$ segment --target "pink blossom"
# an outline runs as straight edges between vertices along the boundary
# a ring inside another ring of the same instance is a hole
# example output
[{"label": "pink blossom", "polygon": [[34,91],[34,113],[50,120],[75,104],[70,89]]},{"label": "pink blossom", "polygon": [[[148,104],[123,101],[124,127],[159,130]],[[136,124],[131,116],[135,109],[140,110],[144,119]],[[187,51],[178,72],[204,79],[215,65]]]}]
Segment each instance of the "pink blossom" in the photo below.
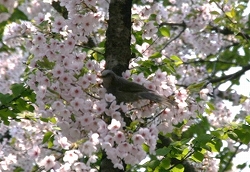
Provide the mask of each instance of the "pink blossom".
[{"label": "pink blossom", "polygon": [[78,85],[82,87],[84,89],[88,88],[90,84],[89,80],[85,77],[80,77],[78,80]]},{"label": "pink blossom", "polygon": [[122,73],[122,75],[125,79],[129,79],[129,78],[131,74],[132,73],[128,70],[126,70],[126,71]]},{"label": "pink blossom", "polygon": [[93,61],[89,60],[88,60],[85,65],[89,70],[94,70],[95,66],[95,63]]},{"label": "pink blossom", "polygon": [[124,143],[120,143],[117,147],[120,152],[124,152],[125,153],[130,152],[132,147],[131,144],[130,144],[126,142],[122,142]]},{"label": "pink blossom", "polygon": [[68,150],[71,145],[68,141],[67,137],[61,137],[57,140],[59,144],[60,144],[63,149]]},{"label": "pink blossom", "polygon": [[114,166],[114,168],[119,168],[117,169],[123,170],[124,168],[122,164],[123,163],[115,163]]},{"label": "pink blossom", "polygon": [[64,72],[64,68],[57,64],[52,70],[52,73],[55,78],[56,76],[56,78],[61,76]]},{"label": "pink blossom", "polygon": [[55,161],[55,157],[52,155],[48,156],[47,156],[43,159],[42,160],[40,164],[40,165],[44,167],[46,171],[47,171],[54,167],[56,163]]},{"label": "pink blossom", "polygon": [[179,89],[181,90],[176,90],[175,93],[176,98],[181,101],[185,101],[186,100],[188,95],[186,90],[184,89]]},{"label": "pink blossom", "polygon": [[92,155],[97,149],[95,145],[90,141],[86,141],[81,147],[81,151],[85,154],[88,155]]},{"label": "pink blossom", "polygon": [[32,159],[37,159],[39,156],[41,151],[39,147],[38,146],[34,146],[31,150],[30,149],[28,153],[29,155]]},{"label": "pink blossom", "polygon": [[70,84],[72,82],[72,78],[75,78],[73,77],[68,73],[64,73],[59,77],[59,81],[64,84]]},{"label": "pink blossom", "polygon": [[118,130],[120,129],[121,125],[120,121],[115,120],[117,119],[112,119],[110,126],[109,124],[107,128],[111,131],[110,132],[114,133]]},{"label": "pink blossom", "polygon": [[84,76],[90,83],[95,84],[96,84],[96,75],[95,74],[87,73],[89,74],[85,74]]},{"label": "pink blossom", "polygon": [[109,135],[107,135],[104,137],[104,141],[110,144],[110,146],[113,146],[114,144],[114,140],[113,136]]},{"label": "pink blossom", "polygon": [[46,40],[43,34],[41,33],[36,33],[38,34],[34,35],[33,42],[36,46],[38,44],[39,45],[43,45],[44,44]]},{"label": "pink blossom", "polygon": [[134,144],[137,145],[142,145],[143,144],[145,140],[143,136],[139,134],[134,134],[132,138]]},{"label": "pink blossom", "polygon": [[114,140],[117,144],[121,144],[120,143],[125,141],[126,138],[125,137],[124,133],[120,131],[118,131],[115,133]]},{"label": "pink blossom", "polygon": [[62,30],[66,23],[65,19],[61,16],[57,16],[59,17],[55,17],[55,20],[52,25],[52,30],[53,32],[57,32],[62,31]]},{"label": "pink blossom", "polygon": [[98,132],[101,134],[106,134],[107,130],[108,132],[107,125],[103,120],[99,120],[101,121],[98,121],[98,127],[99,125]]},{"label": "pink blossom", "polygon": [[35,22],[38,24],[42,23],[45,19],[45,15],[43,13],[39,13],[36,17],[34,17]]},{"label": "pink blossom", "polygon": [[61,111],[63,111],[64,107],[64,104],[60,101],[56,101],[52,104],[51,108],[52,106],[52,109],[58,112]]},{"label": "pink blossom", "polygon": [[105,95],[105,100],[108,102],[112,102],[117,98],[114,96],[110,93],[106,94]]},{"label": "pink blossom", "polygon": [[108,104],[104,101],[102,101],[95,103],[93,106],[93,108],[97,114],[98,115],[102,114],[104,112],[107,105]]},{"label": "pink blossom", "polygon": [[73,164],[73,169],[77,172],[89,171],[90,169],[87,165],[81,162],[77,162]]},{"label": "pink blossom", "polygon": [[84,104],[84,100],[80,98],[77,97],[71,101],[70,104],[73,108],[73,109],[77,111],[82,108],[83,104]]},{"label": "pink blossom", "polygon": [[83,116],[78,119],[79,121],[80,119],[81,124],[83,127],[89,125],[93,122],[93,116],[89,115],[91,114],[85,113]]},{"label": "pink blossom", "polygon": [[150,132],[148,128],[140,128],[138,133],[146,140],[150,137]]},{"label": "pink blossom", "polygon": [[200,92],[200,98],[204,100],[207,100],[208,98],[207,93],[208,95],[209,91],[206,87],[204,90],[203,88]]},{"label": "pink blossom", "polygon": [[64,155],[63,160],[65,162],[69,162],[67,163],[73,164],[74,162],[78,160],[78,156],[75,152],[75,150],[68,150],[70,151],[66,151]]},{"label": "pink blossom", "polygon": [[158,30],[154,24],[154,23],[155,22],[151,21],[147,23],[144,28],[145,28],[142,36],[143,36],[144,39],[151,39],[153,36]]},{"label": "pink blossom", "polygon": [[99,138],[99,134],[98,133],[94,133],[90,135],[90,140],[94,145],[98,145],[100,143]]},{"label": "pink blossom", "polygon": [[73,85],[70,89],[70,95],[73,97],[80,97],[83,95],[83,91],[82,90],[79,86],[73,87]]},{"label": "pink blossom", "polygon": [[156,85],[153,83],[149,81],[145,81],[144,86],[149,89],[155,91],[156,89]]},{"label": "pink blossom", "polygon": [[136,75],[134,74],[132,75],[133,81],[139,84],[143,84],[145,81],[145,79],[143,73],[138,74],[140,75]]},{"label": "pink blossom", "polygon": [[66,41],[65,42],[65,46],[67,47],[67,51],[70,52],[72,52],[75,46],[76,42],[74,38],[72,37],[68,37]]}]

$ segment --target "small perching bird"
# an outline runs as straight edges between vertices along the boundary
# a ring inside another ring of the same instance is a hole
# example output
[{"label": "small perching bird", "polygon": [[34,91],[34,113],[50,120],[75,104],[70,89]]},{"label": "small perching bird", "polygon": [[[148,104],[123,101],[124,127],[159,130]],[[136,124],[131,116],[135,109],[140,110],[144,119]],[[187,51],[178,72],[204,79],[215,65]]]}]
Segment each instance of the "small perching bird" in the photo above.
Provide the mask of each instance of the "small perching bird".
[{"label": "small perching bird", "polygon": [[119,103],[123,102],[127,103],[130,102],[134,102],[143,99],[147,99],[154,102],[159,103],[165,104],[166,105],[171,106],[169,102],[168,103],[168,98],[159,95],[153,91],[149,89],[148,89],[142,85],[127,80],[121,77],[116,75],[112,70],[104,70],[101,75],[101,77],[103,80],[103,85],[105,89],[106,87],[107,93],[111,93],[116,97],[116,101]]}]

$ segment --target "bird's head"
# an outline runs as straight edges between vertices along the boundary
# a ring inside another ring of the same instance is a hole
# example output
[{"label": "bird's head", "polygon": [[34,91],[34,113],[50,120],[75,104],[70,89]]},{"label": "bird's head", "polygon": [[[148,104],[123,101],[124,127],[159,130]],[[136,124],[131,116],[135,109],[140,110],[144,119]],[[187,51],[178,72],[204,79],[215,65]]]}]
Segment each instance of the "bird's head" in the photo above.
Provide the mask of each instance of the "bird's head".
[{"label": "bird's head", "polygon": [[110,86],[111,82],[115,79],[116,75],[112,70],[106,70],[102,71],[100,78],[104,79],[103,80],[103,86],[106,88]]},{"label": "bird's head", "polygon": [[115,73],[111,70],[103,70],[100,77],[103,78],[111,78],[115,77]]}]

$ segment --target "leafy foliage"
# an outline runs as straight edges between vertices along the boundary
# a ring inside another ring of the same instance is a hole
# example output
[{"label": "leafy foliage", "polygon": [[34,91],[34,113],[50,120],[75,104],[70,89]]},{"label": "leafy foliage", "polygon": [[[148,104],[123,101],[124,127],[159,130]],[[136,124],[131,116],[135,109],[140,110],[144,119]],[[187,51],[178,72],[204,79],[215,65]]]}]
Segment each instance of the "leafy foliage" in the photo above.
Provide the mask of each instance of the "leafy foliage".
[{"label": "leafy foliage", "polygon": [[[151,150],[149,139],[141,145],[142,149],[147,155],[148,160],[142,164],[126,164],[124,159],[117,157],[122,165],[123,170],[138,171],[143,168],[147,171],[170,171],[174,172],[195,171],[196,166],[191,164],[203,164],[211,153],[220,162],[218,171],[222,172],[233,169],[232,160],[243,145],[250,145],[250,116],[247,111],[247,97],[241,96],[236,103],[245,107],[244,112],[226,122],[227,115],[231,113],[230,108],[221,106],[222,99],[234,100],[230,94],[234,85],[239,85],[241,76],[250,69],[250,53],[249,49],[250,17],[243,19],[243,13],[246,7],[246,2],[238,1],[228,5],[228,1],[211,0],[207,6],[201,5],[204,1],[199,1],[200,9],[192,6],[188,15],[181,11],[170,11],[179,7],[168,1],[161,1],[158,7],[163,5],[163,9],[148,14],[149,7],[156,8],[148,1],[133,1],[135,7],[140,7],[137,14],[132,15],[133,22],[144,23],[138,28],[131,31],[135,39],[131,42],[132,60],[136,65],[132,67],[132,74],[144,73],[145,78],[150,80],[157,71],[165,72],[169,76],[175,76],[178,80],[177,87],[168,98],[173,100],[169,101],[173,108],[174,114],[172,120],[168,119],[168,115],[158,119],[164,111],[158,113],[160,107],[155,107],[155,112],[150,112],[151,117],[141,117],[152,109],[147,109],[151,104],[139,108],[135,107],[129,110],[125,115],[116,109],[114,114],[109,114],[114,105],[105,106],[101,114],[96,113],[103,108],[100,104],[107,100],[99,101],[100,80],[95,78],[105,56],[105,38],[106,21],[104,20],[91,31],[86,31],[92,21],[85,20],[89,14],[94,14],[98,8],[85,3],[77,5],[77,10],[72,12],[79,12],[77,16],[82,19],[79,25],[75,20],[75,25],[70,26],[72,11],[69,13],[69,6],[64,6],[58,1],[53,1],[51,5],[53,13],[57,14],[67,21],[65,27],[59,28],[57,32],[52,29],[63,23],[64,19],[53,25],[58,18],[52,15],[49,21],[44,21],[34,26],[47,38],[40,46],[45,49],[51,46],[63,45],[65,40],[82,38],[75,42],[74,51],[67,52],[67,46],[54,54],[61,55],[77,57],[78,53],[86,53],[80,62],[73,58],[75,67],[64,63],[64,59],[51,60],[47,55],[37,57],[32,48],[28,51],[30,47],[35,46],[32,35],[26,36],[32,44],[28,46],[22,45],[21,50],[30,55],[27,65],[32,65],[33,60],[37,58],[33,70],[28,66],[26,70],[25,83],[31,75],[37,81],[42,75],[61,84],[46,88],[49,93],[38,102],[36,98],[39,94],[37,88],[36,93],[24,83],[18,84],[12,84],[10,88],[11,92],[7,94],[0,93],[0,118],[5,125],[9,125],[11,120],[21,123],[23,119],[41,124],[51,124],[51,126],[43,130],[40,144],[52,152],[61,153],[55,161],[61,162],[71,161],[63,159],[68,149],[79,150],[85,153],[79,153],[79,163],[83,162],[91,167],[99,168],[105,153],[99,150],[102,145],[109,145],[113,148],[117,148],[120,143],[111,144],[107,138],[100,134],[96,141],[93,135],[102,131],[96,130],[94,134],[90,127],[98,127],[100,121],[105,123],[102,132],[110,126],[111,118],[118,118],[124,126],[120,130],[125,133],[127,144],[133,144],[132,135],[138,132],[139,128],[159,125],[164,121],[166,126],[173,123],[171,132],[159,132],[155,138],[155,150]],[[5,27],[10,23],[14,22],[19,23],[23,20],[28,20],[28,16],[20,8],[15,8],[7,20],[0,23],[0,37],[1,43],[0,52],[13,53],[17,47],[12,47],[3,43],[2,39]],[[50,112],[48,116],[37,117],[29,112],[34,112],[34,104],[42,101],[46,102],[42,110]],[[59,70],[59,76],[54,76],[55,65],[66,69],[61,73],[70,75],[74,83],[63,83]],[[180,112],[181,104],[176,105],[182,90],[187,91],[188,96],[182,103],[186,101],[187,105],[186,111]],[[1,135],[1,143],[7,137],[11,146],[18,140],[7,132]],[[202,90],[207,89],[210,82],[215,90],[206,92],[206,103],[202,104]],[[71,147],[59,139],[64,133],[76,145]],[[231,82],[230,89],[222,93],[218,88],[227,81]],[[176,123],[172,122],[178,118],[178,113],[191,117],[180,122]],[[197,109],[190,114],[192,102],[197,102]],[[240,67],[239,71],[231,74],[226,74],[234,67]],[[242,163],[236,167],[241,170],[247,167],[247,163]],[[8,13],[8,8],[0,4],[0,11]],[[73,103],[79,92],[83,94],[85,99],[78,99]],[[224,141],[234,145],[232,149],[223,145]],[[32,171],[42,170],[37,164]],[[13,171],[26,171],[17,166]],[[126,117],[131,117],[129,122],[120,120]],[[122,153],[115,149],[111,149],[111,153]],[[94,121],[92,125],[84,124],[90,121]],[[213,5],[214,10],[210,11],[209,5]],[[183,15],[180,22],[177,15]],[[82,31],[74,35],[78,28]],[[79,85],[78,81],[83,78],[83,82]],[[36,82],[33,86],[37,87],[40,83]],[[99,14],[90,19],[99,18]],[[173,85],[164,90],[173,89]],[[77,141],[77,135],[83,140]],[[80,24],[87,21],[84,27]],[[83,119],[88,115],[92,118]],[[86,88],[81,85],[89,84]],[[154,84],[158,87],[156,79]],[[164,13],[166,8],[169,13]],[[113,132],[112,139],[116,136]],[[152,22],[149,28],[147,24]],[[132,103],[127,107],[133,107]],[[142,116],[136,116],[136,112]],[[106,141],[99,145],[100,141]],[[91,148],[93,152],[87,152]],[[69,31],[68,27],[74,28]],[[81,69],[77,68],[80,63]],[[109,149],[104,146],[103,150]]]},{"label": "leafy foliage", "polygon": [[[5,125],[7,125],[9,124],[9,120],[15,120],[19,121],[20,120],[19,115],[20,113],[24,113],[25,111],[32,112],[34,111],[33,103],[35,103],[35,95],[33,91],[23,84],[13,84],[11,87],[12,94],[4,94],[0,93],[0,103],[1,101],[0,108],[0,116]],[[26,118],[26,116],[22,117],[25,118]]]}]

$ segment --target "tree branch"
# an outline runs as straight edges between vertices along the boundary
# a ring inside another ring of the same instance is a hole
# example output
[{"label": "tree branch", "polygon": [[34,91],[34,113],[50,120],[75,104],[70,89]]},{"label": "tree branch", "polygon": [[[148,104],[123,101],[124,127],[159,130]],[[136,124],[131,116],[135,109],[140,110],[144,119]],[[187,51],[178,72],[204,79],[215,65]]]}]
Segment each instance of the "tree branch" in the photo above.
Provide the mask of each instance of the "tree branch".
[{"label": "tree branch", "polygon": [[205,60],[199,59],[201,60],[196,60],[185,62],[182,63],[187,65],[191,64],[204,63],[221,63],[225,64],[238,65],[236,63],[225,61],[219,60],[213,61]]},{"label": "tree branch", "polygon": [[229,80],[233,80],[238,78],[242,75],[247,71],[250,70],[250,65],[246,65],[248,66],[245,66],[239,71],[235,73],[229,75],[225,75],[220,77],[209,80],[210,83],[217,83],[224,82]]}]

